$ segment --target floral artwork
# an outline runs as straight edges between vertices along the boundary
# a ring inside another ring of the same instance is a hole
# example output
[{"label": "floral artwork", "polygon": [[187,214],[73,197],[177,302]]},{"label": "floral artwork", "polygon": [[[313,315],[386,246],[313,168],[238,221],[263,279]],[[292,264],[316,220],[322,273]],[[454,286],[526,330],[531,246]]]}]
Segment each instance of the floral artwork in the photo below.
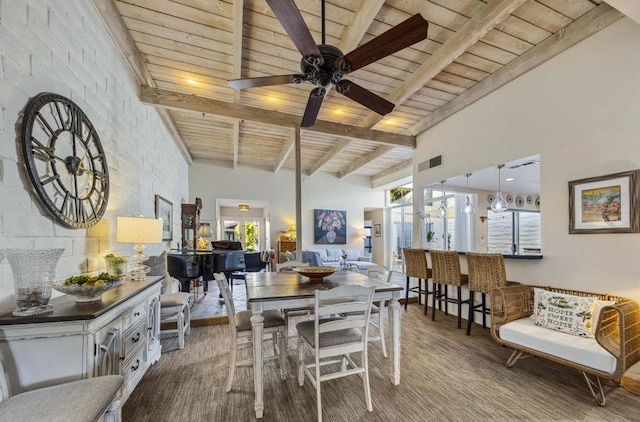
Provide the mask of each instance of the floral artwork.
[{"label": "floral artwork", "polygon": [[316,209],[314,212],[314,244],[346,244],[346,211]]}]

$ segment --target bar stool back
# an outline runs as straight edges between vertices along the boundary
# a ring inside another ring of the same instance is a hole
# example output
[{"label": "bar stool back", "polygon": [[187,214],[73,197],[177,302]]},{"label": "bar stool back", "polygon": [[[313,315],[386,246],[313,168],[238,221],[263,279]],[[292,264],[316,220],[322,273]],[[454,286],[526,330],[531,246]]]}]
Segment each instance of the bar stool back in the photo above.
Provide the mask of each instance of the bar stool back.
[{"label": "bar stool back", "polygon": [[[459,330],[461,326],[462,303],[469,303],[469,300],[462,300],[462,292],[461,287],[469,282],[467,274],[461,274],[459,258],[457,251],[431,250],[430,253],[433,269],[433,275],[434,293],[432,296],[433,301],[432,308],[432,320],[435,320],[435,307],[436,301],[444,302],[445,308],[445,315],[448,315],[448,304],[453,303],[457,304],[458,326]],[[457,288],[457,297],[451,299],[448,295],[448,286],[450,285]]]},{"label": "bar stool back", "polygon": [[[466,334],[470,335],[471,326],[474,321],[474,316],[477,308],[481,308],[483,323],[483,328],[486,328],[486,315],[490,314],[490,310],[486,305],[486,294],[491,292],[492,288],[503,287],[507,285],[506,273],[503,254],[467,253],[466,255],[468,270],[468,276],[470,296],[469,301],[469,313]],[[478,305],[474,305],[474,292],[482,292],[482,302]]]},{"label": "bar stool back", "polygon": [[[403,248],[403,252],[405,261],[406,287],[405,305],[405,310],[407,309],[409,292],[413,292],[418,294],[418,303],[421,304],[421,294],[425,294],[424,312],[425,316],[427,314],[428,296],[434,292],[428,290],[428,279],[432,277],[432,272],[428,265],[425,251],[421,249]],[[410,277],[418,278],[418,286],[410,287]],[[422,280],[424,280],[425,285],[422,289]]]}]

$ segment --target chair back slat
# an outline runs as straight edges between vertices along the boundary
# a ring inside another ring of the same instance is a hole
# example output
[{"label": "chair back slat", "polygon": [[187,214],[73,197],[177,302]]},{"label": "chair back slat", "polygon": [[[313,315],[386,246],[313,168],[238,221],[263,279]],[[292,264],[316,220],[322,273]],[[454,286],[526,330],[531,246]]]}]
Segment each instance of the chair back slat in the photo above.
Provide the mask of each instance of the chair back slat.
[{"label": "chair back slat", "polygon": [[469,290],[475,292],[490,293],[493,288],[501,287],[505,287],[507,284],[506,272],[504,262],[504,258],[502,254],[496,254],[474,253],[468,252],[466,255],[468,270]]},{"label": "chair back slat", "polygon": [[430,278],[429,269],[425,251],[421,249],[404,248],[403,251],[405,262],[405,272],[407,277],[413,277],[422,279],[426,279]]},{"label": "chair back slat", "polygon": [[388,282],[390,272],[388,268],[384,266],[380,265],[376,265],[368,267],[367,271],[367,275],[370,277],[374,277],[381,281]]},{"label": "chair back slat", "polygon": [[224,273],[214,273],[214,278],[219,288],[221,294],[224,300],[227,311],[229,321],[229,325],[233,332],[235,331],[237,324],[236,317],[235,319],[236,312],[235,307],[232,296],[227,279]]},{"label": "chair back slat", "polygon": [[[366,342],[371,309],[375,287],[351,286],[340,286],[335,288],[327,290],[316,290],[315,295],[315,325],[316,345],[319,345],[319,334],[351,328],[358,328],[363,330],[363,344],[367,343]],[[319,323],[322,318],[326,318],[345,312],[351,312],[358,313],[347,319],[342,319],[335,321]]]}]

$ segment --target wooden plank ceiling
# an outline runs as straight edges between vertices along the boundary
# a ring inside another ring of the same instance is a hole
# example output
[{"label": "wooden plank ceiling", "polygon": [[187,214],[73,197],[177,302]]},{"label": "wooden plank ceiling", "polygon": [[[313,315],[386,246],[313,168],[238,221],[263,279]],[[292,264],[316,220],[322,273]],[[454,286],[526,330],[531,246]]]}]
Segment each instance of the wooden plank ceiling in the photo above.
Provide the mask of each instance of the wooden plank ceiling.
[{"label": "wooden plank ceiling", "polygon": [[[396,104],[394,111],[383,118],[330,89],[315,126],[301,130],[301,173],[310,175],[323,170],[343,177],[353,174],[370,176],[372,181],[389,170],[410,166],[416,135],[622,17],[620,13],[598,0],[337,0],[326,0],[326,42],[346,53],[419,12],[429,23],[427,39],[348,75],[349,79]],[[93,0],[137,78],[142,101],[156,107],[189,161],[208,161],[235,168],[241,166],[261,166],[276,171],[295,167],[293,140],[312,87],[309,83],[271,86],[237,91],[227,86],[228,79],[300,73],[300,55],[265,0]],[[317,44],[322,41],[321,0],[295,0]]]}]

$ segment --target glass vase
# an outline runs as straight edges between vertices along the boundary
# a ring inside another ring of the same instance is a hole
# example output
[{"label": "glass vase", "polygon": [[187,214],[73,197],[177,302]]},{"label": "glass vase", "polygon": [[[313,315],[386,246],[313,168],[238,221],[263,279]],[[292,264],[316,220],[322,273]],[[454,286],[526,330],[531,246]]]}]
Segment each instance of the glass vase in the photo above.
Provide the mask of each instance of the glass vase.
[{"label": "glass vase", "polygon": [[18,307],[11,312],[15,316],[30,316],[53,312],[53,306],[49,304],[51,296],[57,262],[65,249],[58,249],[29,250],[19,249],[5,249],[0,251],[7,259],[11,267],[14,280],[15,294]]}]

